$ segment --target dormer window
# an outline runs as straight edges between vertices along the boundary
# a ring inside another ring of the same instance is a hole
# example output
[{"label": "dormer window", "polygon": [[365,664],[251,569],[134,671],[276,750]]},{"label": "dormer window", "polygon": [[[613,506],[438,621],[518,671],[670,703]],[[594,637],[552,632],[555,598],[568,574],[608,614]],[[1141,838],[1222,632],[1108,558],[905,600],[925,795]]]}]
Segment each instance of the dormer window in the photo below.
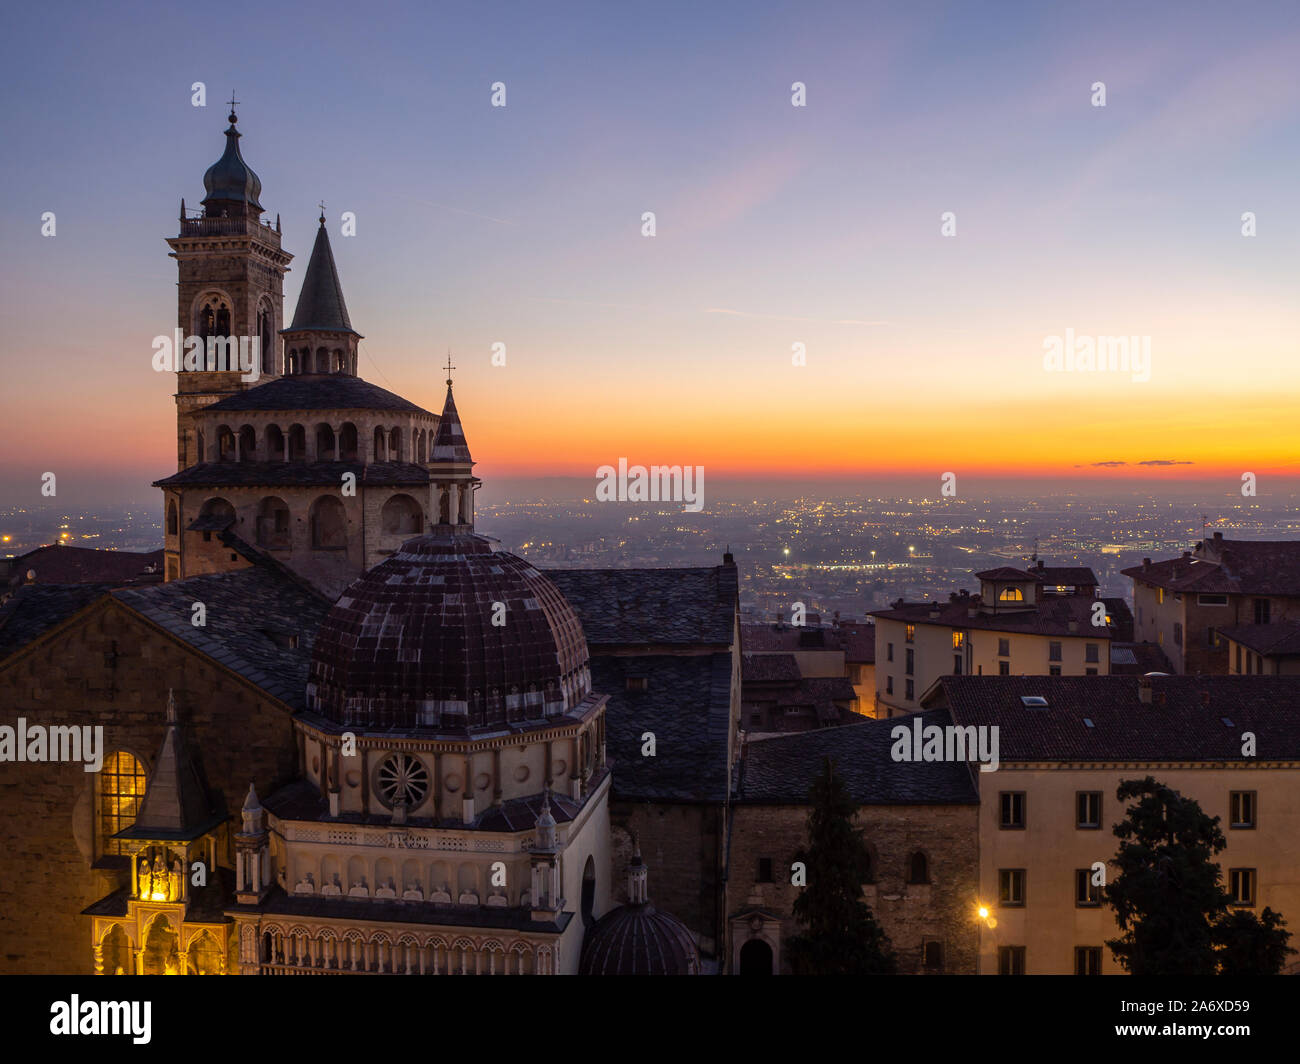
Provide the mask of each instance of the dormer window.
[{"label": "dormer window", "polygon": [[626,685],[628,691],[644,691],[648,689],[648,677],[637,677],[633,676],[627,678]]},{"label": "dormer window", "polygon": [[1023,592],[1019,587],[1013,586],[1009,586],[1004,588],[999,592],[998,599],[1001,602],[1024,602],[1024,597]]}]

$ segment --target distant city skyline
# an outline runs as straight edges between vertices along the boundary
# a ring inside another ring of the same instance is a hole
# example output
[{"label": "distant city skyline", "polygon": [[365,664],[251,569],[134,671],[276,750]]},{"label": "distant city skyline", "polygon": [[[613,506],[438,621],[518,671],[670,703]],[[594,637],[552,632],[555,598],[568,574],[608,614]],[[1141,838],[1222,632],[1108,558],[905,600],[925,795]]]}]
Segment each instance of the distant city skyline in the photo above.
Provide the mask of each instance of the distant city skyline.
[{"label": "distant city skyline", "polygon": [[[355,26],[347,8],[321,7],[309,68],[350,77],[305,76],[284,50],[301,33],[298,16],[235,3],[229,12],[260,27],[238,51],[176,51],[195,31],[184,12],[146,4],[105,11],[16,10],[3,48],[17,106],[2,113],[5,182],[0,490],[9,502],[39,501],[40,473],[54,471],[68,506],[151,498],[150,482],[175,471],[173,376],[152,372],[150,339],[175,327],[174,267],[162,239],[174,233],[181,198],[197,207],[205,169],[219,156],[230,90],[236,93],[245,157],[263,180],[263,202],[295,257],[285,290],[291,315],[323,198],[366,379],[438,411],[446,350],[452,349],[460,404],[484,480],[586,476],[615,460],[705,466],[709,493],[733,484],[896,482],[902,495],[937,493],[939,473],[956,471],[959,485],[1159,485],[1230,492],[1244,470],[1258,474],[1262,491],[1295,490],[1299,455],[1294,246],[1300,238],[1295,15],[1267,5],[1214,12],[1021,10],[1014,41],[973,9],[785,11],[761,5],[655,8],[629,51],[627,21],[582,5],[546,12],[511,7],[434,17],[419,5],[394,5],[382,30]],[[1150,337],[1150,377],[1043,370],[1044,341],[1064,334]],[[341,212],[356,212],[357,236],[340,235]],[[793,82],[807,84],[807,107],[791,107]],[[490,106],[490,85],[505,83],[507,107]],[[57,236],[41,236],[42,212],[56,212]],[[206,107],[191,107],[192,82],[206,83]],[[643,211],[656,212],[656,236],[641,236]],[[1240,235],[1245,211],[1258,217],[1258,236]],[[944,211],[956,214],[956,236],[939,235]],[[1089,102],[1096,81],[1108,87],[1104,109]],[[506,344],[507,365],[490,364],[495,342]],[[57,30],[58,51],[34,44]]]}]

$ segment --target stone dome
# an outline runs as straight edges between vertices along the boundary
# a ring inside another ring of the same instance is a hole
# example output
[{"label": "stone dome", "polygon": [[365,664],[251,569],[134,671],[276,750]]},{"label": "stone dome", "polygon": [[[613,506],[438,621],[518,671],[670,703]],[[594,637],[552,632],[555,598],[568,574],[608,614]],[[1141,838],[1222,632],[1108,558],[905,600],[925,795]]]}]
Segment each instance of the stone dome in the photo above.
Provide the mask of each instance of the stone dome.
[{"label": "stone dome", "polygon": [[494,549],[490,541],[465,529],[437,526],[433,532],[407,541],[399,551],[352,583],[331,609],[316,636],[307,689],[308,709],[338,724],[364,731],[469,731],[542,721],[576,708],[591,692],[588,651],[579,619],[556,586],[526,560]]},{"label": "stone dome", "polygon": [[580,975],[697,975],[700,971],[698,951],[688,930],[680,920],[648,903],[620,906],[603,917],[586,932],[580,962]]},{"label": "stone dome", "polygon": [[225,132],[227,143],[222,157],[207,170],[204,176],[205,196],[202,202],[207,206],[214,207],[224,203],[246,203],[251,212],[259,215],[263,209],[259,202],[262,187],[260,179],[242,158],[238,142],[241,134],[235,129],[237,118],[233,110],[229,116],[230,126]]},{"label": "stone dome", "polygon": [[699,955],[694,940],[685,925],[673,915],[657,910],[648,900],[648,872],[637,844],[629,866],[628,889],[629,903],[608,913],[586,932],[580,959],[579,973],[583,975],[696,975],[700,973]]}]

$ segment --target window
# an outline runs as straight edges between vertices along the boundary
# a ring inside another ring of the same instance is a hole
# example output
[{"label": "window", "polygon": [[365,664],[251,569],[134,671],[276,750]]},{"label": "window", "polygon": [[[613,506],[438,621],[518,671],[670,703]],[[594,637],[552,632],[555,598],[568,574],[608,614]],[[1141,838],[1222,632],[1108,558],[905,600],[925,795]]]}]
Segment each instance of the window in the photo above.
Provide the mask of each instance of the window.
[{"label": "window", "polygon": [[1006,676],[1010,674],[1010,666],[1008,661],[998,661],[999,675]]},{"label": "window", "polygon": [[757,882],[762,883],[773,883],[773,862],[771,858],[759,858],[758,863]]},{"label": "window", "polygon": [[953,660],[953,675],[962,676],[963,657],[959,654],[955,654]]},{"label": "window", "polygon": [[1087,667],[1085,670],[1085,675],[1097,675],[1099,670],[1095,667]]},{"label": "window", "polygon": [[1202,593],[1198,595],[1198,605],[1205,606],[1228,606],[1228,598],[1226,594],[1212,594]]},{"label": "window", "polygon": [[1005,587],[998,593],[998,600],[1002,602],[1021,602],[1024,598],[1023,593],[1019,587]]},{"label": "window", "polygon": [[1076,947],[1074,951],[1075,957],[1075,975],[1101,975],[1102,952],[1101,947]]},{"label": "window", "polygon": [[1239,675],[1242,671],[1242,648],[1239,643],[1236,647],[1236,671]]},{"label": "window", "polygon": [[107,756],[98,775],[100,851],[101,855],[119,855],[127,853],[123,842],[111,836],[133,825],[146,789],[146,773],[140,761],[126,751],[116,751]]},{"label": "window", "polygon": [[1179,622],[1175,622],[1173,628],[1173,634],[1174,644],[1177,646],[1182,646],[1183,642],[1183,625]]},{"label": "window", "polygon": [[924,940],[923,945],[923,967],[930,971],[943,971],[943,944],[936,940]]},{"label": "window", "polygon": [[1025,810],[1026,796],[1025,792],[1001,792],[999,796],[1000,814],[1000,829],[1023,829],[1025,825]]},{"label": "window", "polygon": [[886,694],[892,695],[894,692],[894,682],[892,676],[886,676]]},{"label": "window", "polygon": [[1231,791],[1230,796],[1230,826],[1234,829],[1254,829],[1256,825],[1256,791]]},{"label": "window", "polygon": [[891,642],[887,644],[887,661],[892,662],[894,659],[894,644]]},{"label": "window", "polygon": [[1258,598],[1254,600],[1254,623],[1259,624],[1266,624],[1270,623],[1270,600],[1265,598]]},{"label": "window", "polygon": [[1005,657],[1009,656],[1009,638],[999,638],[998,643],[998,656]]},{"label": "window", "polygon": [[423,802],[429,791],[430,778],[428,770],[418,758],[404,753],[398,753],[390,756],[381,763],[376,772],[376,790],[381,801],[389,807],[401,805],[413,810]]},{"label": "window", "polygon": [[1076,827],[1082,829],[1101,829],[1101,820],[1102,791],[1082,791],[1076,793]]},{"label": "window", "polygon": [[952,646],[954,650],[960,650],[964,648],[965,644],[965,632],[953,631],[952,636]]},{"label": "window", "polygon": [[629,691],[644,691],[648,689],[648,678],[643,676],[630,676],[626,678],[626,689]]},{"label": "window", "polygon": [[762,719],[762,713],[751,713],[750,718],[751,726],[757,726],[761,725]]},{"label": "window", "polygon": [[915,696],[914,693],[914,681],[908,678],[905,682],[905,698],[908,700],[913,700]]},{"label": "window", "polygon": [[1157,602],[1159,605],[1163,605],[1165,600],[1165,593],[1163,588],[1156,588]]},{"label": "window", "polygon": [[1004,907],[1023,907],[1025,903],[1025,891],[1026,871],[1022,869],[999,869],[999,904]]},{"label": "window", "polygon": [[905,641],[909,643],[914,642],[915,632],[915,624],[907,624],[905,627]]},{"label": "window", "polygon": [[908,864],[908,884],[926,884],[930,882],[927,857],[923,852],[917,851],[911,855]]},{"label": "window", "polygon": [[1025,975],[1025,946],[1003,946],[998,948],[998,975]]},{"label": "window", "polygon": [[1251,907],[1255,905],[1256,870],[1252,868],[1237,868],[1229,870],[1229,891],[1232,905]]},{"label": "window", "polygon": [[908,675],[914,675],[914,650],[908,647],[905,654],[905,673]]},{"label": "window", "polygon": [[1062,669],[1060,665],[1051,665],[1049,668],[1049,675],[1054,676],[1058,676],[1062,675]]},{"label": "window", "polygon": [[1063,660],[1062,655],[1062,643],[1059,641],[1049,641],[1049,661],[1059,662]]},{"label": "window", "polygon": [[1085,645],[1085,661],[1089,663],[1099,663],[1099,645],[1094,643],[1089,643]]},{"label": "window", "polygon": [[1098,907],[1101,903],[1101,889],[1093,880],[1093,871],[1089,868],[1076,869],[1075,876],[1075,907]]}]

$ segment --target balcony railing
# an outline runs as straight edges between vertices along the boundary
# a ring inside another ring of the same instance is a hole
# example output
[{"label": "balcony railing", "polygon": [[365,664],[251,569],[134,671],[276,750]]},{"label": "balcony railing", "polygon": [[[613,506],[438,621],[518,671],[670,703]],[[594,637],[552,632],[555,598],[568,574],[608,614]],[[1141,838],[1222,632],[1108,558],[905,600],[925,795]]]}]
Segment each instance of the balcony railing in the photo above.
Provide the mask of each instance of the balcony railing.
[{"label": "balcony railing", "polygon": [[273,238],[275,243],[279,242],[280,236],[272,226],[267,225],[252,217],[201,217],[182,219],[180,233],[182,237],[256,234],[266,238]]}]

